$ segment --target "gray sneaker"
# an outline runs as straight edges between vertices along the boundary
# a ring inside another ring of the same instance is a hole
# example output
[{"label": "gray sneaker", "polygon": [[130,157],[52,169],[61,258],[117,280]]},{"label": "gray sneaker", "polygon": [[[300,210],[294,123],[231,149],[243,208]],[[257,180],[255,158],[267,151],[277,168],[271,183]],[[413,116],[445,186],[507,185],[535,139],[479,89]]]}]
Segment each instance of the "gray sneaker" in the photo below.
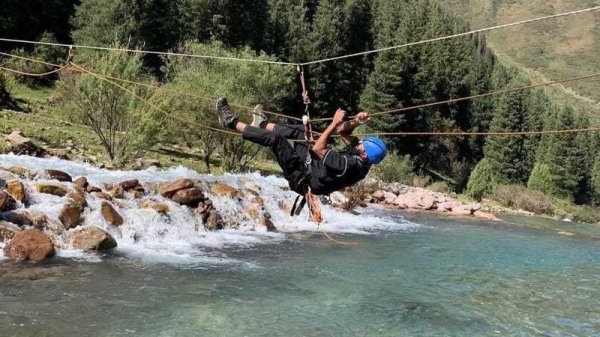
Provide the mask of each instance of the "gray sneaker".
[{"label": "gray sneaker", "polygon": [[234,113],[229,106],[226,98],[219,98],[216,103],[216,108],[219,124],[224,128],[235,129],[237,123],[239,119],[237,114]]},{"label": "gray sneaker", "polygon": [[259,128],[265,128],[268,121],[267,117],[263,109],[263,105],[259,104],[257,105],[256,105],[253,111],[253,120],[251,124],[251,126]]}]

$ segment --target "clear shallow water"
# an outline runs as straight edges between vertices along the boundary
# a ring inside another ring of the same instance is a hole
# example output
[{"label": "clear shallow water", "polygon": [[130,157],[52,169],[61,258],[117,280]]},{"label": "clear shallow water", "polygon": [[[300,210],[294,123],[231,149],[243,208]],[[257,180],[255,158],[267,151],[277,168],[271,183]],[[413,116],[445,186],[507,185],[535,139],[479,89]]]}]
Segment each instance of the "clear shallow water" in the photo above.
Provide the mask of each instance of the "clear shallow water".
[{"label": "clear shallow water", "polygon": [[423,225],[406,231],[380,231],[373,235],[336,235],[343,240],[360,242],[358,246],[345,247],[333,244],[323,236],[315,233],[298,233],[278,242],[252,247],[215,248],[210,254],[229,263],[221,264],[185,265],[157,263],[135,258],[121,252],[93,264],[62,258],[44,266],[0,264],[0,336],[600,336],[600,247],[597,239],[586,237],[564,237],[552,231],[444,218],[420,214],[407,214],[408,218]]}]

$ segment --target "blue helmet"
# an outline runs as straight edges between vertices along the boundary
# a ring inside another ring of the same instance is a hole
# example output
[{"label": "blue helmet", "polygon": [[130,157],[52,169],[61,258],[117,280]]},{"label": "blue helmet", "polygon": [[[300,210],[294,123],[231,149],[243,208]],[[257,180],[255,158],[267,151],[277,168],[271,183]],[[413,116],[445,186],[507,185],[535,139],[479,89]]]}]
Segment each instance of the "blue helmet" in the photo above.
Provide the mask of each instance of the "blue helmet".
[{"label": "blue helmet", "polygon": [[378,164],[384,159],[387,154],[387,148],[384,142],[380,138],[372,136],[370,136],[362,139],[364,149],[368,159],[369,163],[374,164]]}]

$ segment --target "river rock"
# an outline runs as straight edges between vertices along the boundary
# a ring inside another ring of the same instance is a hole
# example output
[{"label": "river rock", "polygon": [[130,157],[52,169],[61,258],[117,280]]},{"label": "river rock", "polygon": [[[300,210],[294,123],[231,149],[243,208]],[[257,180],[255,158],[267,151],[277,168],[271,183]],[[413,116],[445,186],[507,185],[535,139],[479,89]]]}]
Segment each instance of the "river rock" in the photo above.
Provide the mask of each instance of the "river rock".
[{"label": "river rock", "polygon": [[202,220],[204,220],[204,226],[207,230],[212,231],[223,228],[222,227],[222,225],[219,214],[216,210],[212,210],[207,213],[206,214],[206,218]]},{"label": "river rock", "polygon": [[275,226],[272,222],[270,213],[266,212],[265,212],[263,216],[263,218],[261,224],[266,227],[268,232],[273,232],[277,231],[276,227]]},{"label": "river rock", "polygon": [[73,184],[83,189],[87,189],[85,188],[89,185],[88,184],[87,178],[81,176],[77,178],[73,181]]},{"label": "river rock", "polygon": [[28,227],[43,228],[46,226],[48,219],[46,214],[42,212],[38,211],[34,211],[21,209],[15,210],[17,211],[6,212],[2,214],[2,219],[8,221],[21,227]]},{"label": "river rock", "polygon": [[167,214],[170,210],[168,205],[161,203],[154,202],[150,200],[145,200],[141,202],[140,207],[144,209],[152,209],[159,213],[163,214]]},{"label": "river rock", "polygon": [[159,191],[160,195],[167,198],[171,198],[177,191],[185,189],[194,187],[194,183],[192,180],[188,179],[181,179],[174,182],[165,185],[161,187]]},{"label": "river rock", "polygon": [[128,191],[140,186],[139,180],[137,179],[131,179],[133,180],[129,180],[118,183],[118,187],[119,185],[124,191]]},{"label": "river rock", "polygon": [[36,177],[40,179],[53,180],[57,180],[61,182],[72,182],[72,177],[68,174],[62,171],[49,169],[47,170],[43,170],[39,171],[36,175]]},{"label": "river rock", "polygon": [[15,224],[3,221],[0,221],[0,242],[5,242],[10,240],[19,232],[21,232],[21,229],[16,225]]},{"label": "river rock", "polygon": [[17,233],[14,237],[4,248],[4,254],[7,258],[19,261],[30,260],[39,261],[52,256],[55,254],[54,244],[48,235],[36,229],[30,229]]},{"label": "river rock", "polygon": [[81,214],[83,210],[80,204],[75,201],[71,199],[67,199],[67,201],[63,207],[60,213],[59,218],[61,222],[66,229],[74,228],[80,225],[81,221]]},{"label": "river rock", "polygon": [[101,205],[101,213],[106,221],[110,224],[117,227],[122,225],[124,222],[123,218],[114,208],[109,202],[105,201],[103,201]]},{"label": "river rock", "polygon": [[187,205],[193,207],[195,207],[201,202],[205,199],[204,195],[201,189],[196,187],[179,190],[171,197],[172,200],[182,205]]},{"label": "river rock", "polygon": [[10,168],[7,171],[14,174],[21,178],[26,179],[32,178],[34,175],[29,169],[22,167],[18,166],[14,166]]},{"label": "river rock", "polygon": [[157,167],[161,167],[161,165],[160,161],[155,159],[143,158],[138,161],[140,166],[143,167],[150,167],[154,166]]},{"label": "river rock", "polygon": [[238,196],[238,190],[226,184],[222,183],[213,183],[210,188],[212,193],[218,196],[225,197],[234,198]]},{"label": "river rock", "polygon": [[102,189],[98,187],[91,185],[87,185],[85,188],[86,192],[91,193],[98,192],[102,192]]},{"label": "river rock", "polygon": [[95,197],[101,199],[107,200],[108,201],[112,201],[112,197],[110,194],[100,191],[94,191],[96,192],[91,192],[90,194]]},{"label": "river rock", "polygon": [[0,191],[0,212],[10,211],[16,209],[17,206],[16,201],[11,195],[6,192],[2,191]]},{"label": "river rock", "polygon": [[124,190],[122,187],[118,186],[114,186],[108,193],[110,194],[112,198],[121,199],[124,197]]},{"label": "river rock", "polygon": [[106,250],[114,248],[117,246],[116,240],[107,232],[95,226],[91,226],[76,230],[69,231],[69,245],[75,249],[89,251],[95,251]]},{"label": "river rock", "polygon": [[461,206],[461,203],[457,201],[448,201],[437,204],[438,210],[445,211],[452,211],[453,209]]},{"label": "river rock", "polygon": [[36,190],[41,193],[54,195],[57,196],[63,197],[67,194],[67,190],[64,186],[52,183],[36,183],[35,186]]},{"label": "river rock", "polygon": [[250,206],[252,205],[248,205],[243,207],[243,212],[246,217],[247,218],[256,222],[259,222],[260,214],[256,207]]},{"label": "river rock", "polygon": [[75,190],[67,194],[66,197],[76,202],[83,209],[88,206],[88,203],[83,192],[79,190]]},{"label": "river rock", "polygon": [[24,204],[26,204],[27,200],[27,195],[23,183],[18,180],[12,180],[7,183],[7,189],[10,195],[14,197],[17,200]]}]

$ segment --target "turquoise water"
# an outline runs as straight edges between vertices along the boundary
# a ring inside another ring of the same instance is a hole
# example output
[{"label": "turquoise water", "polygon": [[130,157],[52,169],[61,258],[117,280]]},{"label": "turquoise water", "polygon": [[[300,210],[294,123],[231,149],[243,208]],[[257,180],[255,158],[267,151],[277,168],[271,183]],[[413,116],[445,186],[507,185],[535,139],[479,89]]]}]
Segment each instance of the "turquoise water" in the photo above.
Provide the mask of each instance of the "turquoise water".
[{"label": "turquoise water", "polygon": [[[557,235],[555,231],[437,217],[420,214],[408,214],[409,219],[422,225],[408,231],[380,231],[371,235],[347,235],[335,238],[358,242],[359,246],[341,246],[333,244],[322,235],[296,236],[279,243],[243,249],[216,249],[210,253],[225,263],[215,265],[195,265],[157,264],[117,255],[107,256],[97,263],[59,259],[42,266],[0,263],[0,336],[600,336],[600,244],[594,237]],[[512,218],[513,223],[529,221],[551,223],[547,221]]]}]

